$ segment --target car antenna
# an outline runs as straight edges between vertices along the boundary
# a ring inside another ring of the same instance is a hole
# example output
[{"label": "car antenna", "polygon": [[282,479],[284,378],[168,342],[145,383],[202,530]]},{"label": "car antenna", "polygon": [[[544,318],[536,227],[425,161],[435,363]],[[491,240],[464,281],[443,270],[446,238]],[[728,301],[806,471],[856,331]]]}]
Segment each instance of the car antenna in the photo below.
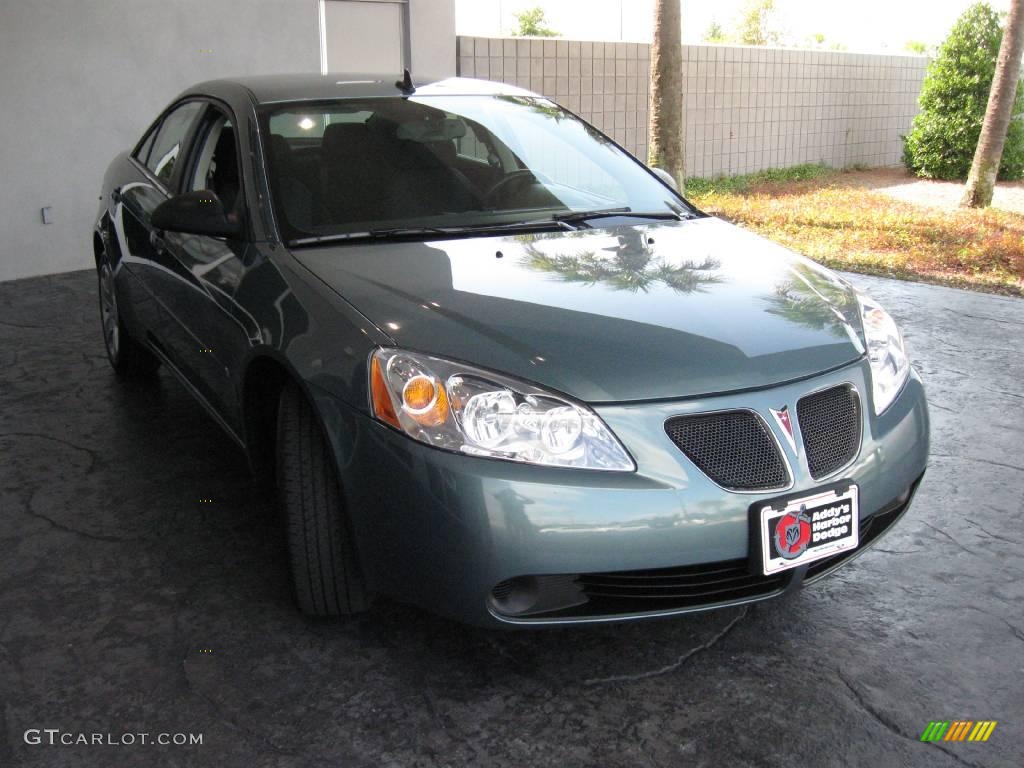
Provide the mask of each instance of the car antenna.
[{"label": "car antenna", "polygon": [[395,82],[396,87],[400,89],[405,95],[411,95],[416,90],[412,80],[411,74],[409,69],[405,67],[403,79]]}]

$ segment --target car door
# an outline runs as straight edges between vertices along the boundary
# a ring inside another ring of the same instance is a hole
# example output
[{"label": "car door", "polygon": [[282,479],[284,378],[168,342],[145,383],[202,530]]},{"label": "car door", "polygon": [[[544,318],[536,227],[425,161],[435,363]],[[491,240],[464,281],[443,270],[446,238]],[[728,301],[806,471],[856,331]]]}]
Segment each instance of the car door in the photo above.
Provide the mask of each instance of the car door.
[{"label": "car door", "polygon": [[120,283],[136,315],[144,327],[149,341],[162,350],[166,351],[169,322],[161,298],[166,292],[166,285],[174,279],[173,265],[164,251],[157,247],[159,241],[151,225],[152,211],[176,190],[184,149],[206,105],[203,101],[191,100],[174,105],[154,125],[131,157],[137,172],[136,179],[112,191],[115,223],[124,264],[131,278]]},{"label": "car door", "polygon": [[[157,233],[158,246],[164,250],[178,279],[165,297],[165,306],[174,326],[169,336],[169,353],[180,372],[236,433],[240,434],[239,399],[234,376],[250,347],[259,341],[259,326],[237,302],[238,287],[255,256],[248,234],[235,238],[222,238],[178,232]],[[239,223],[243,233],[248,233],[245,198],[237,123],[226,107],[209,103],[194,134],[181,179],[180,192],[206,190],[220,200],[229,219]]]}]

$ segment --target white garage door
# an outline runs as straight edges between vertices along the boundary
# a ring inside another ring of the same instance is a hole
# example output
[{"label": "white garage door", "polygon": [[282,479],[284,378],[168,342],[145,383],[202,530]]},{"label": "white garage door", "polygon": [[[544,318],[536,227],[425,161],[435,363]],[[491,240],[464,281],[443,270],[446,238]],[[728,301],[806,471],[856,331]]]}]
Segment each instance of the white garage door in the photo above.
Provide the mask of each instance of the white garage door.
[{"label": "white garage door", "polygon": [[400,73],[407,64],[407,0],[323,0],[323,51],[322,62],[326,72],[337,73]]}]

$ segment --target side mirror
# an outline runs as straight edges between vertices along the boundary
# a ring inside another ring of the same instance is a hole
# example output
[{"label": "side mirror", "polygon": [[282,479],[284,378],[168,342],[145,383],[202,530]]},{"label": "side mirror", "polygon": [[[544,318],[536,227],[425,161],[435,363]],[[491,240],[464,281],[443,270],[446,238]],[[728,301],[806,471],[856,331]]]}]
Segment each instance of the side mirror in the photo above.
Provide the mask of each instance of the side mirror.
[{"label": "side mirror", "polygon": [[172,197],[157,206],[152,213],[151,224],[155,229],[216,237],[238,237],[241,232],[241,226],[236,222],[229,221],[225,213],[222,203],[214,192],[207,190],[200,190],[186,193]]},{"label": "side mirror", "polygon": [[659,179],[678,193],[680,190],[677,182],[673,176],[662,168],[654,167],[650,167],[651,172],[659,178]]}]

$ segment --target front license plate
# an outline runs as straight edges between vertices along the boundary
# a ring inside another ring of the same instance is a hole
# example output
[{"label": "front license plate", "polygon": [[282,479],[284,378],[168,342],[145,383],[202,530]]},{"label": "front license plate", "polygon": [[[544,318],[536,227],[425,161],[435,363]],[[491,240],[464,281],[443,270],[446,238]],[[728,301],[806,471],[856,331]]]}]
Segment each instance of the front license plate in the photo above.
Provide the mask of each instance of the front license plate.
[{"label": "front license plate", "polygon": [[770,575],[857,548],[859,541],[858,487],[852,483],[811,495],[769,504],[760,508],[759,528],[761,543],[763,574]]}]

